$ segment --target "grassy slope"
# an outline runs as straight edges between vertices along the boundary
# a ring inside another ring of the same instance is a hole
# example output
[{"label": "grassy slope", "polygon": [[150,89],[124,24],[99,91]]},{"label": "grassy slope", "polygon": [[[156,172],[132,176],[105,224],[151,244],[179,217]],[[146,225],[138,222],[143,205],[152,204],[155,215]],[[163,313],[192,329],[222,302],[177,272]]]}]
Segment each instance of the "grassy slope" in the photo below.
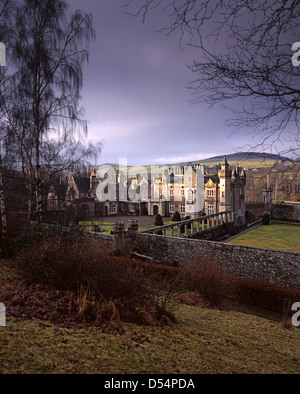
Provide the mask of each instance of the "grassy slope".
[{"label": "grassy slope", "polygon": [[254,229],[228,242],[233,244],[250,246],[266,248],[300,252],[300,245],[299,241],[300,237],[300,227],[284,225],[272,224],[264,226],[262,226]]},{"label": "grassy slope", "polygon": [[226,312],[218,310],[200,309],[194,307],[182,306],[178,312],[179,322],[175,325],[163,328],[138,326],[131,324],[125,324],[125,334],[106,334],[97,329],[89,328],[68,329],[34,321],[19,322],[9,319],[7,328],[0,328],[0,352],[1,360],[0,373],[139,373],[263,373],[300,373],[300,330],[294,329],[287,330],[280,327],[279,323],[265,319],[237,312]]},{"label": "grassy slope", "polygon": [[[285,329],[281,327],[280,322],[242,312],[203,308],[180,304],[176,313],[179,322],[171,326],[157,327],[138,326],[134,324],[124,324],[124,333],[105,333],[100,328],[86,327],[68,328],[37,320],[23,321],[7,316],[7,327],[0,327],[0,374],[37,373],[74,373],[138,373],[255,373],[300,373],[300,329]],[[0,285],[13,276],[11,272],[0,265]]]}]

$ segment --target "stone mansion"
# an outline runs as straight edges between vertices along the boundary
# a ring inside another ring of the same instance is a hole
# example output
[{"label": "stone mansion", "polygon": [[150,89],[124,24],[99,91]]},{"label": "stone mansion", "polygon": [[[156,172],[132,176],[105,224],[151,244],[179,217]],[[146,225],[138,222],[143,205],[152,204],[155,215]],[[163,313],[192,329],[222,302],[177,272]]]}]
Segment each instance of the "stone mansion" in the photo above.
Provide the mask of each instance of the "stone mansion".
[{"label": "stone mansion", "polygon": [[[192,163],[188,166],[179,165],[158,167],[159,171],[149,174],[148,172],[131,176],[122,176],[122,171],[116,168],[109,168],[109,172],[113,172],[113,178],[109,178],[104,166],[101,172],[93,170],[89,177],[77,176],[69,176],[67,184],[52,184],[47,195],[47,210],[61,211],[71,206],[84,218],[90,218],[114,215],[150,215],[154,216],[159,213],[163,216],[172,216],[177,210],[183,219],[188,215],[191,219],[206,214],[213,214],[229,210],[234,210],[240,226],[245,225],[245,197],[246,175],[244,170],[237,167],[230,167],[225,156],[218,174],[210,175],[205,174],[202,166],[197,163]],[[115,198],[110,198],[109,187],[113,189]],[[199,203],[201,194],[201,205]]]}]

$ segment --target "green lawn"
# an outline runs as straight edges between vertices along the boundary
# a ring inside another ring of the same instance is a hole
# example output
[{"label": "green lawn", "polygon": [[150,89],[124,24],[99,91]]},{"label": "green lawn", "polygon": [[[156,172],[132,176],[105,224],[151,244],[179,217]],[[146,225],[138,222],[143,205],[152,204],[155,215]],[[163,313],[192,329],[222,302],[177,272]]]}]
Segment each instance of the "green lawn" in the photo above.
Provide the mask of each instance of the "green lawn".
[{"label": "green lawn", "polygon": [[[103,231],[104,229],[103,234],[110,234],[113,224],[108,222],[92,221],[81,221],[79,224],[86,227],[84,228],[87,230],[92,230],[93,226],[94,225],[98,225]],[[153,227],[159,227],[153,224],[148,227],[144,227],[140,226],[138,231],[143,231],[149,229]],[[164,225],[173,224],[180,224],[180,222],[172,221],[166,221],[165,220]],[[172,232],[170,228],[169,230],[166,231],[166,236],[172,236]],[[197,225],[194,221],[193,226],[194,232],[197,232]],[[202,225],[200,222],[199,227],[200,232],[202,229]],[[174,234],[177,235],[177,227],[174,231]],[[206,223],[205,225],[205,229],[207,227]],[[190,234],[190,229],[188,231]]]},{"label": "green lawn", "polygon": [[[83,221],[79,222],[80,225],[85,226],[86,231],[87,230],[92,230],[92,229],[94,225],[98,225],[102,230],[105,230],[101,233],[106,234],[110,234],[114,223],[95,221]],[[145,227],[139,227],[139,231],[142,231],[148,229]]]},{"label": "green lawn", "polygon": [[227,242],[233,244],[274,249],[290,251],[296,252],[300,253],[300,227],[285,225],[280,225],[272,223],[269,225],[263,225]]}]

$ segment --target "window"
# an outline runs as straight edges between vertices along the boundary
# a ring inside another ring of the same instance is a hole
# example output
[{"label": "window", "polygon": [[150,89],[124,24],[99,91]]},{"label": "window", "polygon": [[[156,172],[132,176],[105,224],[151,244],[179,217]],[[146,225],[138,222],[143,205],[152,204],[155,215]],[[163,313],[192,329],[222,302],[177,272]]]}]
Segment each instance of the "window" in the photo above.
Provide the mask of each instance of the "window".
[{"label": "window", "polygon": [[222,192],[222,198],[226,197],[225,196],[225,192],[223,190]]},{"label": "window", "polygon": [[213,214],[214,214],[214,206],[212,205],[208,205],[207,208],[207,213],[208,215]]},{"label": "window", "polygon": [[175,204],[174,203],[170,203],[169,206],[169,211],[173,213],[175,210]]},{"label": "window", "polygon": [[110,205],[110,214],[115,214],[117,209],[116,204],[112,204],[114,205]]},{"label": "window", "polygon": [[214,190],[212,189],[208,189],[207,192],[207,196],[209,197],[213,197],[214,195]]},{"label": "window", "polygon": [[193,203],[193,191],[189,190],[188,193],[188,203]]},{"label": "window", "polygon": [[185,213],[185,204],[180,204],[180,211],[181,213]]},{"label": "window", "polygon": [[170,196],[174,196],[174,190],[172,187],[170,190]]},{"label": "window", "polygon": [[185,194],[185,193],[184,189],[181,189],[181,196],[184,196]]}]

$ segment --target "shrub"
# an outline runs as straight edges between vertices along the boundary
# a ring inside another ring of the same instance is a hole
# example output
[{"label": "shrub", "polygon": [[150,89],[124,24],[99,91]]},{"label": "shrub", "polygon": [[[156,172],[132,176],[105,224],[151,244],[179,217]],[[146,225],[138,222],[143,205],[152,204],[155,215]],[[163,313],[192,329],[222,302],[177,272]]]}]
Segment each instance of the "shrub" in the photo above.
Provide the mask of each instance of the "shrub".
[{"label": "shrub", "polygon": [[178,211],[175,211],[175,212],[171,219],[173,221],[181,221],[181,219],[180,215]]},{"label": "shrub", "polygon": [[217,260],[206,257],[194,257],[189,263],[186,268],[185,281],[187,288],[192,291],[196,291],[213,305],[217,306],[231,295],[233,288],[232,283],[233,283],[228,272]]},{"label": "shrub", "polygon": [[19,258],[19,269],[25,280],[31,284],[42,284],[61,291],[71,291],[77,298],[78,316],[87,321],[94,321],[99,322],[117,320],[134,322],[140,324],[152,324],[160,320],[162,316],[172,312],[167,310],[170,295],[168,291],[169,287],[160,274],[148,271],[146,276],[144,266],[124,257],[117,257],[109,254],[109,245],[99,241],[85,238],[74,242],[58,237],[54,237],[49,240],[45,240],[24,251]]},{"label": "shrub", "polygon": [[34,224],[21,229],[19,232],[15,232],[14,236],[11,240],[11,244],[15,255],[16,254],[27,248],[31,248],[32,246],[44,241],[59,237],[60,240],[64,240],[70,243],[75,243],[84,238],[84,230],[78,226],[65,227],[59,224]]},{"label": "shrub", "polygon": [[263,215],[262,220],[263,225],[269,225],[270,221],[270,215],[267,213]]},{"label": "shrub", "polygon": [[163,221],[162,216],[159,214],[157,214],[155,218],[155,220],[154,225],[157,226],[162,226],[164,224]]},{"label": "shrub", "polygon": [[[186,216],[184,220],[190,220],[190,216]],[[191,229],[191,224],[190,222],[187,226],[188,229]]]},{"label": "shrub", "polygon": [[234,280],[235,285],[234,288],[234,297],[238,302],[246,304],[255,307],[257,307],[280,313],[282,312],[285,299],[290,301],[291,304],[300,300],[300,290],[294,289],[285,288],[267,283],[262,283],[251,280],[236,278]]}]

